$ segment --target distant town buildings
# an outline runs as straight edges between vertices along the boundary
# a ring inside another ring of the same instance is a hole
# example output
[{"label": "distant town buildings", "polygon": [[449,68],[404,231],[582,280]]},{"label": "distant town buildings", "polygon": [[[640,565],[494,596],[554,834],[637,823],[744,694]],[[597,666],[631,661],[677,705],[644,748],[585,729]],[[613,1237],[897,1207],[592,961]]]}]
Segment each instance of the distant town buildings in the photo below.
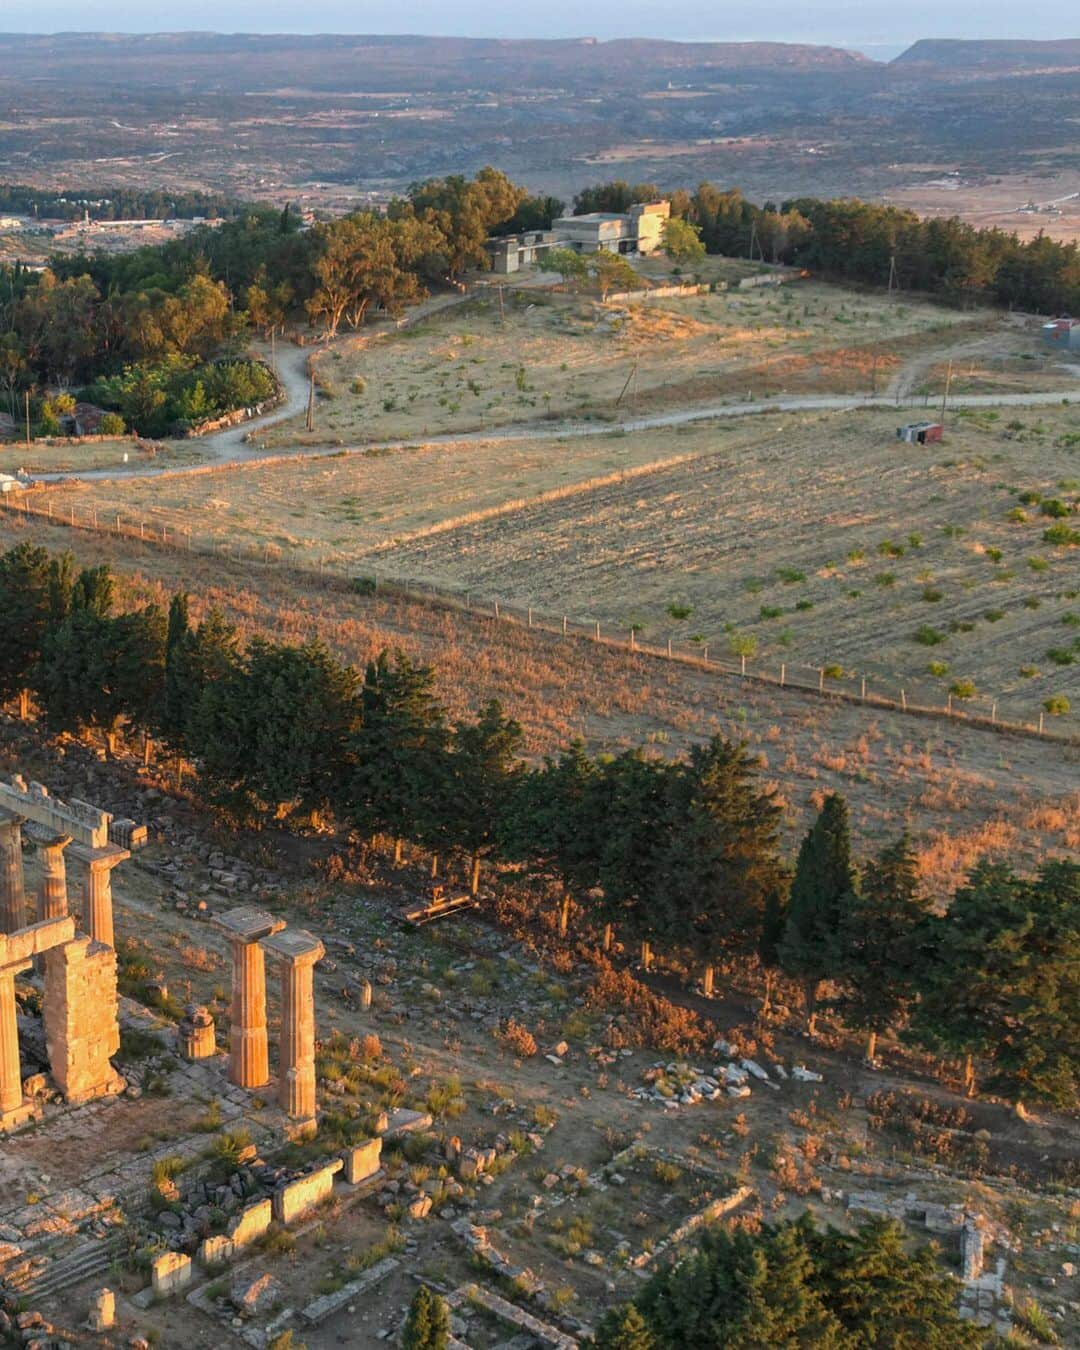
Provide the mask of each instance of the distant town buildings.
[{"label": "distant town buildings", "polygon": [[625,213],[593,213],[556,219],[548,231],[534,231],[492,239],[487,243],[492,259],[492,270],[498,274],[510,274],[524,267],[542,262],[544,254],[554,248],[571,249],[588,255],[604,250],[621,254],[649,256],[662,248],[664,223],[670,218],[670,201],[663,200],[651,203],[635,204]]}]

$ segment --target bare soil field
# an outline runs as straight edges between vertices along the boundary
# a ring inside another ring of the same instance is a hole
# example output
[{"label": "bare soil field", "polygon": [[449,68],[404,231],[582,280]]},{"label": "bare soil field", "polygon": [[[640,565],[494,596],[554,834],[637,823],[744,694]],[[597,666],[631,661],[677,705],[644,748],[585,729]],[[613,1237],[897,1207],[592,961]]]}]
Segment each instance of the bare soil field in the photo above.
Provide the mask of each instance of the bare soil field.
[{"label": "bare soil field", "polygon": [[332,579],[193,554],[0,514],[0,549],[29,537],[56,551],[72,548],[82,566],[108,561],[124,579],[127,603],[166,602],[178,586],[192,591],[195,616],[217,605],[247,638],[257,634],[289,642],[320,638],[342,657],[359,665],[383,648],[399,649],[437,666],[439,693],[455,715],[475,708],[488,697],[499,697],[525,727],[529,754],[551,753],[581,735],[594,750],[616,750],[647,743],[659,754],[673,754],[716,731],[748,742],[758,755],[763,773],[787,802],[790,839],[799,835],[828,790],[848,795],[860,850],[910,826],[918,839],[923,870],[932,890],[946,892],[981,855],[1030,860],[1080,849],[1080,752],[1072,747],[884,710],[869,710],[788,688],[779,689],[582,641],[389,595],[359,596]]},{"label": "bare soil field", "polygon": [[345,446],[501,427],[548,418],[613,418],[621,411],[655,411],[713,400],[757,398],[786,393],[881,393],[906,360],[971,335],[1000,334],[1007,343],[1015,340],[1010,324],[990,311],[958,311],[927,302],[858,293],[811,280],[748,291],[737,290],[644,303],[607,302],[547,290],[507,287],[500,303],[498,289],[373,342],[363,336],[314,359],[321,392],[315,430],[308,433],[301,417],[279,422],[258,439],[271,448],[333,443]]},{"label": "bare soil field", "polygon": [[1064,172],[1045,169],[1041,172],[1012,173],[969,179],[960,171],[945,172],[941,176],[895,188],[883,195],[883,200],[915,211],[924,216],[958,216],[976,227],[1001,229],[1027,239],[1042,233],[1066,243],[1080,237],[1080,185],[1074,168]]},{"label": "bare soil field", "polygon": [[537,442],[498,439],[222,470],[195,476],[129,482],[117,502],[115,484],[92,484],[49,494],[58,516],[74,508],[81,520],[122,507],[125,519],[201,548],[280,560],[349,577],[376,575],[600,625],[605,633],[728,659],[749,641],[751,670],[826,669],[835,687],[862,688],[935,706],[949,702],[1031,724],[1043,713],[1074,729],[1080,708],[1080,585],[1075,548],[1043,537],[1056,525],[1065,539],[1074,528],[1080,480],[1080,410],[1064,405],[1035,411],[984,409],[951,413],[943,444],[924,447],[901,445],[893,434],[904,413],[879,410],[804,413],[694,424],[668,429]]}]

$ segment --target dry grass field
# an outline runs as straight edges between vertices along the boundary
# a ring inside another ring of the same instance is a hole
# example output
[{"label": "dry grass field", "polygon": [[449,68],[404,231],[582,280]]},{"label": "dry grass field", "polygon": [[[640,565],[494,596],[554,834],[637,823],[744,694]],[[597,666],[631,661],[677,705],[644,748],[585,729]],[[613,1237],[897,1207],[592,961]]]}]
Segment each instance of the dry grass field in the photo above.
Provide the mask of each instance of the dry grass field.
[{"label": "dry grass field", "polygon": [[496,288],[418,324],[373,340],[361,337],[315,357],[321,392],[315,431],[305,432],[302,417],[283,421],[259,437],[260,443],[280,448],[309,444],[357,445],[501,427],[546,419],[609,419],[626,412],[658,411],[702,402],[799,393],[882,393],[909,358],[944,348],[966,336],[1015,338],[1011,324],[989,312],[963,312],[920,301],[857,293],[813,280],[776,288],[725,292],[644,303],[608,303],[546,290],[507,287],[501,306]]},{"label": "dry grass field", "polygon": [[35,441],[28,446],[23,442],[12,443],[0,441],[0,473],[12,474],[23,468],[29,473],[63,473],[121,467],[126,461],[133,466],[153,464],[158,467],[173,467],[194,462],[200,458],[201,452],[197,441],[180,441],[162,445],[155,445],[123,439],[66,444],[52,444],[47,441]]},{"label": "dry grass field", "polygon": [[529,754],[550,753],[580,735],[595,749],[617,750],[646,743],[655,753],[672,754],[717,731],[748,742],[757,755],[764,780],[776,786],[786,804],[789,842],[795,839],[828,790],[840,790],[848,796],[861,852],[908,825],[917,835],[923,872],[932,890],[943,894],[982,855],[1027,861],[1080,849],[1080,750],[959,724],[858,707],[787,689],[756,685],[651,658],[388,595],[361,597],[339,583],[282,569],[253,569],[249,563],[207,558],[0,513],[0,549],[30,537],[53,550],[74,549],[80,566],[108,561],[125,581],[125,603],[166,602],[173,588],[189,589],[196,617],[215,604],[249,637],[258,634],[290,642],[319,637],[344,659],[360,664],[386,646],[436,664],[440,695],[457,715],[496,695],[524,723]]},{"label": "dry grass field", "polygon": [[96,484],[50,493],[55,512],[87,518],[122,508],[125,520],[190,539],[195,549],[239,551],[351,576],[375,574],[600,624],[609,632],[730,658],[734,639],[752,640],[754,669],[825,667],[834,686],[867,678],[872,691],[939,706],[951,696],[971,709],[1029,722],[1052,711],[1063,728],[1075,728],[1080,707],[1080,573],[1076,547],[1046,541],[1047,529],[1074,530],[1080,491],[1080,408],[1062,407],[954,413],[940,446],[905,447],[893,436],[898,414],[891,411],[820,412],[715,421],[653,431],[534,441],[494,439],[232,469],[123,484]]}]

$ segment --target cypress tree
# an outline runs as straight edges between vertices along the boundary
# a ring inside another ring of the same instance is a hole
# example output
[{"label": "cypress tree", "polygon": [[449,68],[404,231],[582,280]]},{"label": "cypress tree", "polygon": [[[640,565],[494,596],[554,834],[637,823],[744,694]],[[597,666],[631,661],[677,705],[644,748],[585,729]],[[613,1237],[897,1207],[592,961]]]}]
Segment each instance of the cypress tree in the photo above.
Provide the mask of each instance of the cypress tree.
[{"label": "cypress tree", "polygon": [[446,1350],[450,1337],[450,1321],[449,1310],[444,1299],[430,1290],[426,1285],[421,1284],[413,1298],[403,1331],[401,1344],[404,1350]]},{"label": "cypress tree", "polygon": [[842,796],[831,793],[825,800],[817,819],[805,837],[799,851],[790,892],[785,930],[780,947],[781,962],[785,971],[803,982],[806,1005],[808,1035],[815,1032],[818,994],[821,982],[837,974],[837,946],[840,923],[855,883],[847,806]]},{"label": "cypress tree", "polygon": [[875,1060],[877,1036],[895,1023],[914,994],[914,985],[919,962],[916,936],[927,913],[927,904],[921,895],[917,864],[908,833],[886,847],[864,870],[859,890],[848,892],[838,932],[838,969],[846,988],[837,1002],[844,1021],[867,1032],[867,1062]]}]

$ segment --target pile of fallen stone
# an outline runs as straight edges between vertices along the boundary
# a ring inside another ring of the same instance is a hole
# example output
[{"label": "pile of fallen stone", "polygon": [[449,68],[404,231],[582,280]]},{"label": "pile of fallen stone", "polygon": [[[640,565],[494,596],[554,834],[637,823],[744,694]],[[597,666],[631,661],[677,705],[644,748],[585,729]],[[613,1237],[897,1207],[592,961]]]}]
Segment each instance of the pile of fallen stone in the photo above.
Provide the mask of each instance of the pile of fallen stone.
[{"label": "pile of fallen stone", "polygon": [[[775,1091],[780,1089],[781,1083],[790,1079],[801,1082],[822,1082],[822,1075],[798,1063],[789,1071],[777,1060],[769,1069],[751,1058],[729,1058],[726,1064],[718,1063],[711,1072],[682,1061],[656,1062],[643,1072],[644,1086],[631,1089],[630,1094],[636,1100],[654,1102],[672,1108],[695,1105],[703,1101],[714,1101],[725,1095],[738,1100],[751,1097],[753,1086],[760,1084]],[[718,1040],[713,1048],[718,1055],[729,1056],[735,1053],[725,1040]]]},{"label": "pile of fallen stone", "polygon": [[224,1181],[194,1180],[181,1190],[171,1178],[163,1178],[155,1183],[155,1189],[164,1205],[152,1220],[152,1227],[157,1230],[157,1242],[172,1250],[192,1252],[206,1238],[224,1226],[225,1220],[251,1201],[270,1196],[281,1183],[304,1174],[304,1169],[297,1170],[268,1164],[258,1156],[256,1145],[247,1146],[240,1154],[237,1168]]}]

